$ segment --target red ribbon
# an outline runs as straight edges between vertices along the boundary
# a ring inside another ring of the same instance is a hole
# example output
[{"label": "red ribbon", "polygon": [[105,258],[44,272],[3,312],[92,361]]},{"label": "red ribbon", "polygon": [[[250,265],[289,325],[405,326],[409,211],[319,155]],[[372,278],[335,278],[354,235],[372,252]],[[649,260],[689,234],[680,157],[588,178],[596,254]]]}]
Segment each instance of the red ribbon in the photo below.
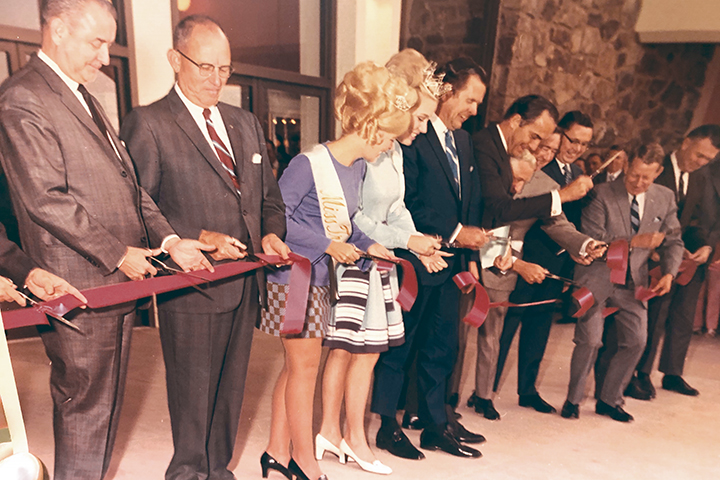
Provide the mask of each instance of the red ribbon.
[{"label": "red ribbon", "polygon": [[[485,289],[474,277],[470,272],[466,271],[457,274],[453,278],[454,282],[463,293],[468,293],[475,289],[475,298],[473,306],[470,311],[463,319],[463,321],[475,327],[479,327],[484,323],[490,308],[507,307],[528,307],[556,303],[559,299],[552,299],[534,302],[517,304],[508,301],[498,302],[490,302],[489,297]],[[578,301],[579,307],[578,311],[571,316],[578,318],[584,314],[594,304],[594,298],[591,292],[585,287],[581,287],[573,293],[573,297]]]},{"label": "red ribbon", "polygon": [[628,265],[629,251],[629,245],[627,240],[623,239],[619,239],[610,244],[607,250],[607,265],[610,270],[610,279],[612,283],[624,285],[626,281]]},{"label": "red ribbon", "polygon": [[416,299],[418,291],[418,285],[414,267],[408,260],[397,258],[392,261],[384,260],[377,258],[373,258],[378,272],[389,272],[396,266],[402,269],[402,281],[396,300],[400,306],[404,311],[410,311]]},{"label": "red ribbon", "polygon": [[[83,290],[82,294],[88,299],[87,308],[97,309],[130,302],[156,294],[160,294],[235,276],[269,265],[282,264],[291,264],[291,287],[287,302],[286,317],[283,327],[283,332],[290,328],[287,333],[297,333],[303,329],[311,271],[310,260],[290,252],[290,261],[284,261],[280,256],[257,254],[261,262],[234,262],[216,266],[214,272],[204,270],[196,271],[191,275],[178,274],[110,285]],[[3,315],[6,330],[25,326],[48,324],[46,312],[62,316],[81,306],[82,302],[72,295],[66,295],[56,299],[41,303],[31,308],[20,309],[7,312]]]}]

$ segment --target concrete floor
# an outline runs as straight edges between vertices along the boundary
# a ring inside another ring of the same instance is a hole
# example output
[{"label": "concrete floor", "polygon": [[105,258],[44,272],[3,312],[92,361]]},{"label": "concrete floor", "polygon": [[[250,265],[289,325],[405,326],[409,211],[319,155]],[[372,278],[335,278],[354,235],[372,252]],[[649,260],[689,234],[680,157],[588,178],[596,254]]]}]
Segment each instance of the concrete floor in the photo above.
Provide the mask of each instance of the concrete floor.
[{"label": "concrete floor", "polygon": [[[544,415],[518,406],[516,394],[516,352],[513,346],[503,387],[495,405],[502,415],[501,421],[490,422],[462,405],[463,424],[471,430],[483,433],[489,440],[480,447],[484,457],[476,460],[458,459],[443,453],[427,452],[423,461],[400,460],[383,451],[376,452],[379,459],[394,469],[394,478],[493,479],[716,479],[720,474],[720,368],[720,338],[694,337],[686,370],[687,381],[701,391],[700,397],[690,398],[659,389],[656,400],[645,402],[629,399],[625,408],[636,418],[634,423],[622,424],[594,414],[594,401],[584,400],[579,421],[564,420],[558,414]],[[166,403],[163,366],[157,331],[148,327],[135,330],[127,392],[113,462],[107,479],[161,479],[172,453],[171,435]],[[271,392],[282,362],[282,350],[278,340],[256,332],[241,422],[232,468],[238,479],[260,479],[259,458],[268,440]],[[12,341],[10,348],[27,425],[31,451],[45,462],[51,471],[53,462],[51,407],[48,384],[49,366],[39,339]],[[555,325],[539,382],[542,395],[559,409],[566,395],[573,325]],[[362,479],[379,478],[361,471],[357,465],[342,466],[330,455],[320,464],[331,479]],[[472,390],[473,371],[469,371],[463,382],[462,397],[464,401]],[[373,439],[379,425],[378,417],[368,413],[369,436]],[[419,432],[408,432],[412,442],[419,445]],[[468,357],[474,355],[474,338],[470,338]],[[653,377],[657,386],[661,380],[656,372]],[[317,421],[320,406],[318,401],[315,416]],[[280,475],[271,473],[271,478],[282,479]]]}]

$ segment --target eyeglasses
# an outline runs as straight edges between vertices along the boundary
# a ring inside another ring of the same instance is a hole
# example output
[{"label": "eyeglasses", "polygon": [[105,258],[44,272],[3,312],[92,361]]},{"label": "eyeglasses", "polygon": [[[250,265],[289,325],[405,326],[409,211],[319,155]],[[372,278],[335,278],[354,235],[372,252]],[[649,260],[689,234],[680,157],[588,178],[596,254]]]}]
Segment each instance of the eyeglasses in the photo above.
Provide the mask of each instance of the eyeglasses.
[{"label": "eyeglasses", "polygon": [[221,66],[216,67],[214,64],[204,63],[199,64],[190,58],[180,50],[176,50],[179,54],[190,62],[194,65],[198,67],[199,71],[201,77],[208,77],[212,75],[216,68],[218,69],[218,74],[220,77],[225,79],[230,77],[233,72],[233,68],[231,65]]},{"label": "eyeglasses", "polygon": [[573,146],[577,146],[583,149],[589,148],[590,142],[582,142],[579,140],[570,138],[566,133],[563,133],[563,135]]}]

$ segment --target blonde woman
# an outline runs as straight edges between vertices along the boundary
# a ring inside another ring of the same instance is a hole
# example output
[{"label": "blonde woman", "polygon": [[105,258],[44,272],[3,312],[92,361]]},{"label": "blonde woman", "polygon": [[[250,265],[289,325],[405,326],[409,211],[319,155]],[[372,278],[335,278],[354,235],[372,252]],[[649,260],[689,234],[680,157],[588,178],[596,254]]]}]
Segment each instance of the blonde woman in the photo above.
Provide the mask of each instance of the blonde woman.
[{"label": "blonde woman", "polygon": [[368,62],[360,64],[346,74],[336,91],[335,109],[344,134],[338,140],[314,147],[293,159],[281,178],[279,184],[286,207],[287,233],[286,242],[291,249],[313,261],[313,269],[305,328],[299,335],[281,335],[284,312],[284,299],[288,289],[289,271],[284,269],[268,274],[268,308],[261,321],[261,330],[281,337],[285,351],[285,364],[276,385],[273,397],[270,441],[261,461],[264,478],[272,468],[289,478],[293,475],[300,479],[326,479],[315,459],[312,432],[312,418],[315,383],[321,356],[322,341],[331,313],[329,264],[352,264],[360,259],[359,250],[382,258],[392,258],[391,252],[361,232],[353,220],[359,203],[360,187],[366,166],[365,161],[372,162],[384,151],[390,148],[395,137],[408,131],[411,119],[408,106],[415,103],[415,92],[408,87],[406,82],[389,74],[387,69]]},{"label": "blonde woman", "polygon": [[[348,457],[356,461],[364,470],[380,474],[389,474],[393,470],[376,460],[368,444],[364,427],[364,417],[371,381],[373,368],[381,352],[404,342],[404,330],[400,305],[386,302],[383,286],[389,284],[393,299],[397,295],[398,287],[397,271],[382,274],[373,268],[368,274],[370,287],[361,325],[340,320],[336,314],[332,321],[324,344],[331,349],[326,363],[323,380],[323,420],[320,433],[316,437],[316,454],[319,461],[326,450],[336,454],[342,463]],[[427,121],[434,113],[443,90],[442,80],[434,75],[434,66],[415,50],[407,49],[393,56],[386,65],[390,72],[406,80],[419,98],[412,109],[412,123],[410,129],[395,141],[392,148],[367,167],[359,210],[354,219],[359,228],[367,235],[388,249],[400,248],[410,250],[418,254],[429,271],[438,271],[447,265],[438,251],[440,244],[438,239],[418,233],[404,202],[404,181],[400,143],[410,146],[416,135],[427,132]],[[344,397],[347,425],[343,435],[340,424],[340,413]]]}]

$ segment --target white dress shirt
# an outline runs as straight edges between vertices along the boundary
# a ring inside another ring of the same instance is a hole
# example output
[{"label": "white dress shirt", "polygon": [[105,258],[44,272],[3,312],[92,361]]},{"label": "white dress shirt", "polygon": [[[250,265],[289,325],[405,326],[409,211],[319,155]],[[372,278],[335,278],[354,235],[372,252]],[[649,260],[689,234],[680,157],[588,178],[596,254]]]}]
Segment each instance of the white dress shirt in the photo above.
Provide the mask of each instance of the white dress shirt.
[{"label": "white dress shirt", "polygon": [[[638,212],[640,221],[642,221],[643,216],[644,212],[645,200],[645,192],[635,195],[635,196],[638,203]],[[629,204],[632,204],[633,196],[632,194],[628,193],[628,198]]]},{"label": "white dress shirt", "polygon": [[671,162],[672,164],[675,183],[676,192],[680,193],[679,190],[680,179],[682,175],[684,184],[684,188],[682,194],[684,196],[686,196],[688,187],[689,176],[689,172],[682,172],[677,161],[676,152],[672,152],[670,156]]}]

